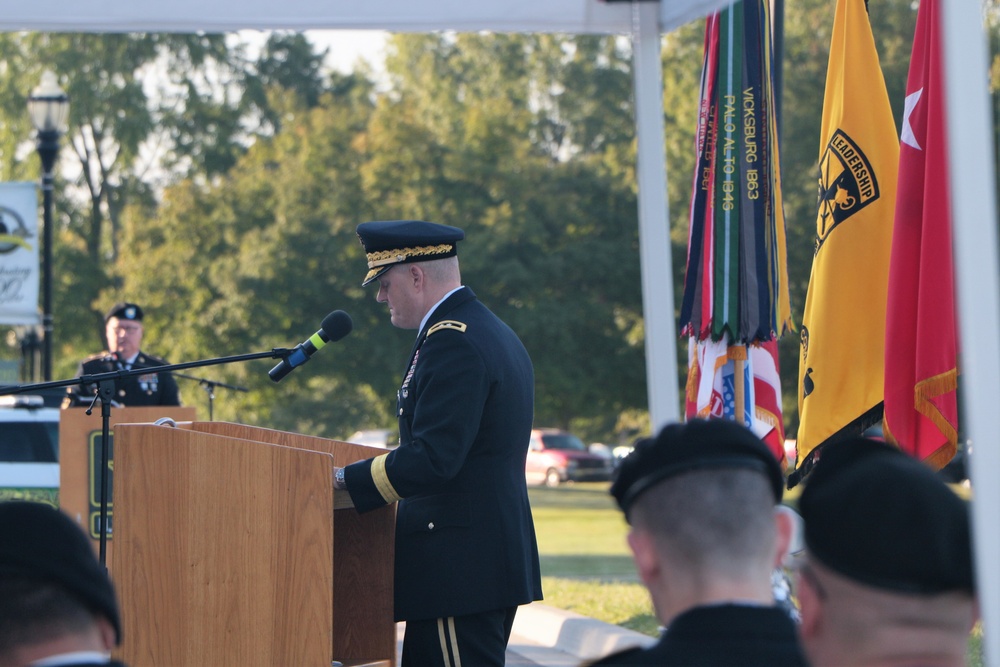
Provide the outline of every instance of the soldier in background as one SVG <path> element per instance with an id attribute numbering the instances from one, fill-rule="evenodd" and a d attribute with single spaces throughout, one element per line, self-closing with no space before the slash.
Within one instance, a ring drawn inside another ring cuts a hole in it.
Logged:
<path id="1" fill-rule="evenodd" d="M 114 305 L 105 316 L 107 349 L 83 360 L 77 371 L 77 376 L 90 375 L 125 370 L 149 368 L 149 372 L 125 377 L 117 381 L 113 403 L 120 406 L 180 406 L 179 391 L 175 380 L 169 372 L 156 372 L 155 367 L 167 365 L 165 360 L 145 353 L 140 349 L 143 338 L 143 309 L 134 303 L 121 302 Z M 90 406 L 97 389 L 96 384 L 70 386 L 64 406 Z"/>
<path id="2" fill-rule="evenodd" d="M 968 502 L 960 498 L 925 464 L 882 442 L 859 437 L 824 445 L 821 458 L 808 477 L 798 505 L 805 524 L 805 562 L 799 566 L 798 597 L 801 609 L 800 633 L 809 662 L 816 667 L 907 665 L 958 667 L 966 664 L 967 644 L 977 613 Z"/>
<path id="3" fill-rule="evenodd" d="M 105 569 L 98 561 L 85 533 L 64 513 L 42 503 L 19 501 L 0 502 L 0 608 L 0 665 L 58 665 L 62 667 L 82 667 L 96 665 L 124 667 L 122 663 L 111 659 L 110 653 L 121 641 L 121 623 L 116 593 Z"/>
<path id="4" fill-rule="evenodd" d="M 611 491 L 631 528 L 627 538 L 639 576 L 649 591 L 658 620 L 666 628 L 657 644 L 647 648 L 629 648 L 586 664 L 603 666 L 806 667 L 792 617 L 774 601 L 771 572 L 782 562 L 792 538 L 793 522 L 789 514 L 779 510 L 784 484 L 780 465 L 767 446 L 747 428 L 725 419 L 693 419 L 685 423 L 667 425 L 655 437 L 643 439 L 622 463 Z"/>

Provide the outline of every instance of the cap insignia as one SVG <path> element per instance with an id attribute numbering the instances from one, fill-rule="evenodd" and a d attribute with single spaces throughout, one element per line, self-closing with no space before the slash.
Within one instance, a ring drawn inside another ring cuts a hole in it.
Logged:
<path id="1" fill-rule="evenodd" d="M 452 252 L 454 248 L 454 244 L 441 244 L 433 246 L 421 246 L 409 248 L 386 250 L 367 253 L 368 267 L 371 269 L 381 266 L 401 262 L 410 257 L 415 257 L 431 255 L 439 255 Z"/>

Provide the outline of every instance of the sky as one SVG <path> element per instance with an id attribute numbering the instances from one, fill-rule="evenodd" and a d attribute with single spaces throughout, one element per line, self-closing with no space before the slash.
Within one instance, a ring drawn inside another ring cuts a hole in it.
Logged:
<path id="1" fill-rule="evenodd" d="M 318 51 L 329 47 L 328 63 L 334 69 L 342 73 L 349 73 L 355 69 L 355 65 L 359 59 L 367 61 L 375 72 L 381 71 L 384 58 L 384 46 L 390 33 L 384 31 L 366 30 L 308 30 L 303 32 L 309 40 L 315 44 Z M 268 32 L 251 30 L 239 31 L 239 37 L 252 45 L 262 45 L 266 39 Z"/>
<path id="2" fill-rule="evenodd" d="M 312 30 L 304 32 L 308 39 L 317 45 L 318 49 L 330 48 L 329 60 L 330 66 L 342 73 L 347 73 L 353 70 L 358 59 L 364 59 L 377 71 L 381 69 L 384 58 L 384 49 L 389 33 L 382 31 L 329 30 Z"/>

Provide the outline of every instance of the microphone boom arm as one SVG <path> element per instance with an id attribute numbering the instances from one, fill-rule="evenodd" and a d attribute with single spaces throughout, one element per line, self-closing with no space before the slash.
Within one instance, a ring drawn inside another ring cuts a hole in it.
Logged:
<path id="1" fill-rule="evenodd" d="M 154 366 L 142 368 L 125 369 L 93 374 L 86 374 L 69 380 L 65 380 L 0 387 L 0 395 L 16 394 L 34 390 L 63 387 L 75 385 L 98 384 L 103 380 L 110 379 L 119 379 L 135 375 L 146 374 L 153 372 L 165 372 L 266 358 L 277 359 L 285 359 L 292 354 L 294 350 L 286 348 L 274 348 L 269 352 L 260 352 L 158 366 Z"/>
<path id="2" fill-rule="evenodd" d="M 251 353 L 183 363 L 83 375 L 74 379 L 0 387 L 0 395 L 16 394 L 28 391 L 77 385 L 96 384 L 98 389 L 94 400 L 100 399 L 102 407 L 102 462 L 100 486 L 99 555 L 99 562 L 104 566 L 106 562 L 106 544 L 108 529 L 108 480 L 107 471 L 109 463 L 110 415 L 116 380 L 134 375 L 162 372 L 266 358 L 285 359 L 293 352 L 286 348 L 274 348 L 269 352 Z"/>

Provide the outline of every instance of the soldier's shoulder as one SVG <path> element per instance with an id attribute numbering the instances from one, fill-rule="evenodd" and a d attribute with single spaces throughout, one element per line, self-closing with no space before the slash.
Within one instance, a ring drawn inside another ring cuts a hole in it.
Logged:
<path id="1" fill-rule="evenodd" d="M 159 366 L 168 365 L 168 362 L 163 358 L 149 354 L 140 351 L 135 363 L 144 366 Z"/>
<path id="2" fill-rule="evenodd" d="M 81 361 L 81 365 L 86 365 L 109 361 L 111 360 L 110 353 L 107 351 L 102 351 L 88 356 Z"/>
<path id="3" fill-rule="evenodd" d="M 456 320 L 443 320 L 429 327 L 426 336 L 430 336 L 435 333 L 442 331 L 454 331 L 464 333 L 468 330 L 468 325 L 464 322 Z"/>

